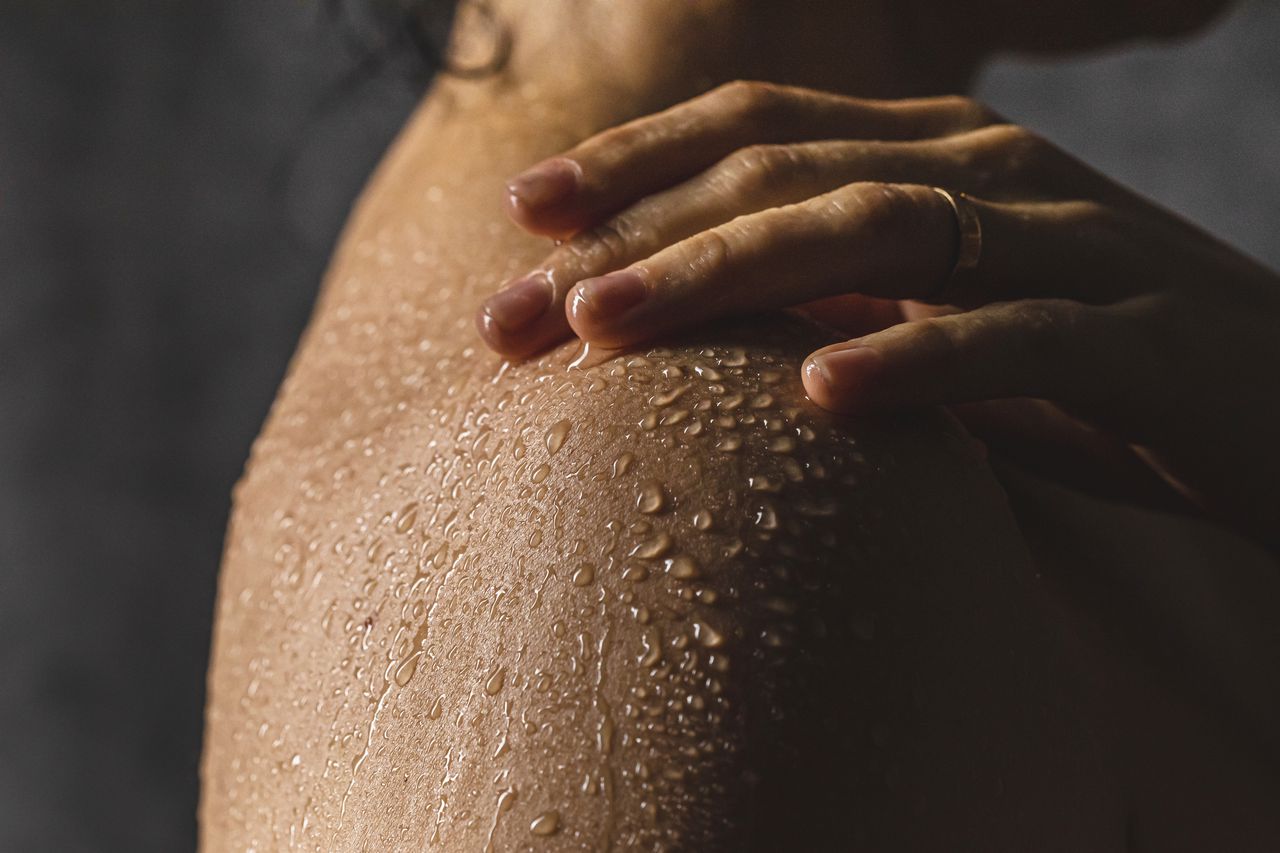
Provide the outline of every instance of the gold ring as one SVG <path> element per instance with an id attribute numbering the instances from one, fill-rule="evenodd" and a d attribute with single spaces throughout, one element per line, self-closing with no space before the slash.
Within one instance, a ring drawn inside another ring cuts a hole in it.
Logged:
<path id="1" fill-rule="evenodd" d="M 968 196 L 959 192 L 953 194 L 939 187 L 932 188 L 947 201 L 954 212 L 958 231 L 958 247 L 955 261 L 950 274 L 949 279 L 960 273 L 970 271 L 977 267 L 981 257 L 983 241 L 982 228 L 976 207 Z"/>

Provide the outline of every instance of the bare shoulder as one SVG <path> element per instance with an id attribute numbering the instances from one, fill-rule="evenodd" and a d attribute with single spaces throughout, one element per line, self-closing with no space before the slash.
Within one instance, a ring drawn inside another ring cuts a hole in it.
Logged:
<path id="1" fill-rule="evenodd" d="M 211 689 L 201 836 L 208 850 L 295 844 L 305 849 L 577 850 L 848 849 L 889 837 L 903 850 L 969 837 L 979 849 L 1100 849 L 1097 825 L 1114 824 L 1097 731 L 1091 731 L 1072 660 L 994 478 L 957 431 L 936 413 L 863 423 L 833 419 L 806 403 L 796 370 L 817 332 L 800 322 L 734 327 L 591 366 L 566 367 L 567 355 L 394 398 L 375 420 L 345 424 L 341 395 L 307 400 L 304 376 L 281 401 L 240 492 L 224 569 Z M 302 422 L 318 416 L 329 424 L 318 434 Z"/>

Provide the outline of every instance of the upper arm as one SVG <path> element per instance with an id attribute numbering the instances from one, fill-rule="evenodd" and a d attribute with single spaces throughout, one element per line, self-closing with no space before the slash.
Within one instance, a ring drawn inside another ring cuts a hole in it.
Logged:
<path id="1" fill-rule="evenodd" d="M 1041 624 L 1043 604 L 998 487 L 962 439 L 935 414 L 859 424 L 832 418 L 805 402 L 796 369 L 814 342 L 807 326 L 728 327 L 719 343 L 656 349 L 583 369 L 544 364 L 517 366 L 473 400 L 441 402 L 452 436 L 408 414 L 378 439 L 396 448 L 363 482 L 352 482 L 351 529 L 316 533 L 314 567 L 269 604 L 226 599 L 238 566 L 277 547 L 273 522 L 240 510 L 230 543 L 219 634 L 280 639 L 279 654 L 224 653 L 210 682 L 235 719 L 212 734 L 205 781 L 227 782 L 232 753 L 263 775 L 274 764 L 226 742 L 228 729 L 249 735 L 271 719 L 291 781 L 269 821 L 277 837 L 300 826 L 327 849 L 648 849 L 845 849 L 890 838 L 899 850 L 971 836 L 1015 850 L 1031 825 L 1055 825 L 1086 826 L 1096 803 L 1079 800 L 1062 809 L 1059 794 L 1097 771 L 1076 714 L 1071 672 L 1054 627 Z M 249 680 L 271 684 L 237 706 L 229 696 Z M 1086 848 L 1064 830 L 1064 849 Z M 993 822 L 993 807 L 1017 816 Z"/>
<path id="2" fill-rule="evenodd" d="M 1061 779 L 1082 732 L 1052 714 L 1015 711 L 1065 692 L 1063 650 L 1027 605 L 1038 601 L 1025 553 L 993 481 L 961 438 L 938 416 L 921 415 L 861 425 L 834 419 L 806 403 L 797 378 L 806 332 L 739 328 L 719 345 L 658 349 L 563 373 L 533 364 L 511 379 L 528 388 L 476 429 L 477 450 L 463 505 L 434 513 L 462 532 L 433 559 L 423 593 L 432 603 L 415 628 L 421 663 L 394 701 L 412 717 L 442 705 L 438 719 L 394 733 L 405 762 L 424 770 L 428 802 L 445 802 L 440 833 L 452 849 L 497 838 L 496 850 L 535 842 L 553 849 L 735 849 L 841 845 L 916 826 L 924 839 L 942 823 L 961 836 L 966 822 L 997 841 L 965 790 L 973 777 L 1013 781 L 1031 743 L 1042 764 L 1006 803 L 1016 809 L 1048 793 L 1025 791 L 1031 779 Z M 927 789 L 931 818 L 921 821 L 901 789 Z M 400 793 L 373 782 L 365 789 L 375 800 Z M 1008 742 L 999 750 L 981 740 L 998 729 Z M 537 839 L 537 829 L 556 824 L 555 841 Z"/>

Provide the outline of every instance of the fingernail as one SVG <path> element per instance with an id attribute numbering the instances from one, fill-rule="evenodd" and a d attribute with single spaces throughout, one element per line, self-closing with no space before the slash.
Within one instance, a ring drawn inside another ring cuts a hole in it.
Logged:
<path id="1" fill-rule="evenodd" d="M 603 320 L 614 319 L 642 302 L 647 296 L 647 289 L 643 280 L 637 272 L 624 270 L 599 277 L 584 280 L 577 286 L 571 309 L 575 316 L 580 316 L 584 310 L 590 315 L 590 319 Z"/>
<path id="2" fill-rule="evenodd" d="M 581 169 L 574 161 L 563 158 L 557 158 L 538 165 L 513 178 L 507 185 L 511 205 L 532 209 L 542 209 L 562 203 L 576 192 L 581 176 Z"/>
<path id="3" fill-rule="evenodd" d="M 883 363 L 881 354 L 868 346 L 853 346 L 848 348 L 830 351 L 817 356 L 810 360 L 805 369 L 808 378 L 821 386 L 831 398 L 843 398 L 864 388 L 880 369 Z"/>
<path id="4" fill-rule="evenodd" d="M 482 309 L 502 331 L 509 334 L 521 331 L 546 312 L 552 302 L 552 287 L 545 273 L 535 272 L 515 280 L 485 301 Z"/>

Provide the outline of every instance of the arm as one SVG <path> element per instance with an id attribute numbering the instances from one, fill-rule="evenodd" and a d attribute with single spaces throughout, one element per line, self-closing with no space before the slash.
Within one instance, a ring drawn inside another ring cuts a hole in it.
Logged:
<path id="1" fill-rule="evenodd" d="M 564 374 L 540 364 L 512 369 L 508 406 L 486 411 L 469 458 L 439 480 L 412 481 L 386 508 L 416 504 L 416 521 L 401 533 L 395 513 L 384 516 L 386 551 L 428 555 L 429 563 L 402 605 L 418 615 L 374 625 L 374 649 L 413 636 L 393 658 L 418 663 L 387 682 L 369 756 L 355 774 L 337 839 L 387 850 L 404 831 L 437 849 L 584 850 L 851 849 L 861 839 L 868 849 L 926 849 L 946 838 L 953 849 L 1107 849 L 1101 827 L 1116 823 L 1082 684 L 995 483 L 958 433 L 932 417 L 854 426 L 806 404 L 795 370 L 814 334 L 797 323 L 783 329 L 742 329 Z M 364 746 L 357 742 L 340 751 L 339 780 Z M 404 671 L 375 655 L 369 670 Z"/>

